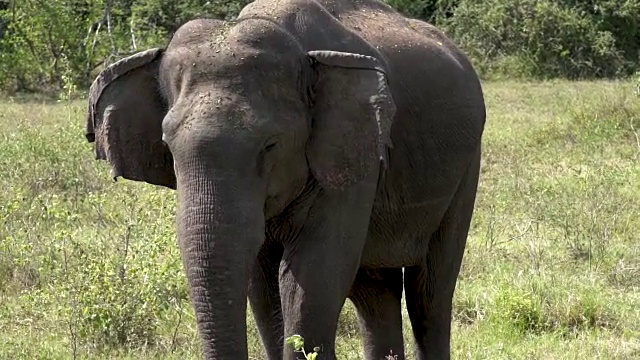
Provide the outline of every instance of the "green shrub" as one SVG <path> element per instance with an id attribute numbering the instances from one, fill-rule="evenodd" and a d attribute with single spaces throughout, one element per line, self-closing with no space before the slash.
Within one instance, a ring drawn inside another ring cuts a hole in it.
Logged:
<path id="1" fill-rule="evenodd" d="M 121 1 L 99 0 L 95 1 L 73 0 L 47 1 L 33 0 L 13 0 L 10 6 L 0 6 L 0 27 L 3 33 L 0 39 L 0 89 L 10 92 L 34 92 L 59 91 L 64 85 L 63 77 L 68 76 L 73 84 L 87 88 L 100 68 L 136 51 L 154 46 L 164 45 L 169 35 L 181 24 L 191 19 L 204 16 L 228 19 L 236 16 L 248 0 L 188 0 L 164 2 L 157 0 L 133 0 Z"/>
<path id="2" fill-rule="evenodd" d="M 459 2 L 461 0 L 383 0 L 391 6 L 406 15 L 410 17 L 432 21 L 436 21 L 436 19 L 449 17 L 453 15 L 453 11 Z"/>
<path id="3" fill-rule="evenodd" d="M 0 12 L 0 16 L 8 23 L 3 37 L 0 41 L 0 88 L 10 91 L 20 91 L 41 92 L 49 89 L 58 90 L 63 87 L 63 77 L 70 74 L 73 82 L 83 86 L 88 85 L 91 72 L 103 62 L 108 55 L 130 50 L 125 48 L 129 38 L 129 31 L 124 25 L 123 18 L 117 16 L 119 9 L 113 9 L 113 15 L 109 20 L 109 36 L 103 10 L 106 0 L 94 2 L 91 6 L 84 2 L 71 0 L 47 2 L 32 0 L 15 1 L 12 6 Z"/>
<path id="4" fill-rule="evenodd" d="M 414 0 L 383 0 L 406 15 L 427 20 L 443 28 L 471 57 L 479 72 L 485 76 L 510 76 L 544 78 L 563 77 L 572 79 L 626 76 L 634 73 L 640 65 L 640 0 Z M 113 1 L 109 0 L 64 0 L 49 2 L 38 0 L 0 0 L 0 90 L 11 92 L 58 92 L 67 82 L 86 89 L 101 68 L 131 53 L 151 47 L 164 45 L 171 34 L 185 21 L 202 16 L 224 19 L 233 19 L 250 0 L 182 0 L 178 1 L 138 0 Z"/>
<path id="5" fill-rule="evenodd" d="M 510 324 L 522 332 L 536 332 L 542 330 L 545 326 L 545 321 L 542 304 L 537 296 L 532 293 L 513 290 L 509 289 L 501 292 L 496 300 L 497 318 Z"/>
<path id="6" fill-rule="evenodd" d="M 154 345 L 157 339 L 156 330 L 164 312 L 169 311 L 182 302 L 187 301 L 185 284 L 181 283 L 182 278 L 179 267 L 172 263 L 162 266 L 158 265 L 157 257 L 163 249 L 155 244 L 127 244 L 129 235 L 125 234 L 122 240 L 121 248 L 110 257 L 88 250 L 85 244 L 74 244 L 74 261 L 77 266 L 81 266 L 82 270 L 74 274 L 74 284 L 68 284 L 68 291 L 75 294 L 76 328 L 80 339 L 93 347 L 110 346 L 125 346 Z"/>
<path id="7" fill-rule="evenodd" d="M 529 279 L 528 289 L 511 287 L 501 289 L 496 296 L 493 306 L 489 311 L 494 321 L 501 325 L 513 328 L 522 334 L 532 334 L 555 333 L 567 335 L 588 329 L 602 328 L 615 329 L 619 327 L 619 320 L 615 312 L 607 308 L 607 304 L 597 294 L 600 289 L 595 285 L 581 285 L 583 288 L 561 289 L 557 289 L 545 281 L 538 279 Z"/>
<path id="8" fill-rule="evenodd" d="M 514 76 L 548 78 L 557 77 L 580 78 L 610 77 L 631 74 L 638 63 L 638 52 L 640 48 L 640 0 L 621 1 L 613 0 L 589 6 L 589 2 L 542 0 L 460 0 L 453 17 L 441 19 L 441 26 L 470 54 L 481 73 Z"/>

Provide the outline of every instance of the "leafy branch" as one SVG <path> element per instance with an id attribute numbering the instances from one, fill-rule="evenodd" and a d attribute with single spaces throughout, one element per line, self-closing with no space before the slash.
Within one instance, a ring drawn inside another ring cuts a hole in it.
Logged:
<path id="1" fill-rule="evenodd" d="M 302 336 L 296 334 L 291 336 L 286 339 L 286 343 L 293 346 L 295 352 L 299 352 L 303 354 L 304 358 L 307 360 L 316 360 L 318 356 L 320 351 L 320 347 L 314 347 L 313 352 L 307 353 L 304 348 L 304 340 Z"/>

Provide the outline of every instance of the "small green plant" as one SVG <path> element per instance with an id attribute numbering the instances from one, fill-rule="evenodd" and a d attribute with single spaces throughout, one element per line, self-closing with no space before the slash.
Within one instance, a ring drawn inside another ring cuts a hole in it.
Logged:
<path id="1" fill-rule="evenodd" d="M 501 310 L 498 315 L 502 320 L 507 322 L 522 332 L 536 332 L 540 330 L 544 327 L 544 318 L 541 304 L 535 296 L 531 293 L 513 290 L 505 290 L 498 296 L 497 303 L 497 308 Z"/>
<path id="2" fill-rule="evenodd" d="M 293 346 L 295 352 L 301 352 L 306 360 L 316 360 L 318 356 L 320 351 L 320 347 L 314 347 L 313 352 L 306 353 L 304 349 L 304 338 L 301 336 L 296 334 L 291 336 L 286 339 L 286 343 Z"/>

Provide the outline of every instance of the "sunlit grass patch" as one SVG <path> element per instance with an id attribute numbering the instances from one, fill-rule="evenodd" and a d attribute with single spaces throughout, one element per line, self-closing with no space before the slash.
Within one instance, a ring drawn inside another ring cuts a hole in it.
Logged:
<path id="1" fill-rule="evenodd" d="M 456 359 L 632 359 L 640 356 L 640 206 L 640 151 L 639 134 L 640 100 L 631 82 L 488 82 L 485 87 L 489 115 L 484 140 L 482 173 L 474 218 L 455 299 L 452 347 Z M 107 163 L 95 161 L 92 146 L 84 140 L 85 102 L 60 103 L 32 100 L 0 102 L 0 279 L 0 358 L 71 358 L 74 347 L 80 358 L 141 359 L 198 359 L 200 347 L 174 231 L 175 193 L 159 187 L 123 180 L 113 183 Z M 362 346 L 354 306 L 347 301 L 339 323 L 337 350 L 341 359 L 363 359 Z M 249 352 L 253 358 L 265 358 L 253 319 L 248 314 Z M 404 332 L 409 355 L 412 351 L 411 330 L 405 310 Z"/>

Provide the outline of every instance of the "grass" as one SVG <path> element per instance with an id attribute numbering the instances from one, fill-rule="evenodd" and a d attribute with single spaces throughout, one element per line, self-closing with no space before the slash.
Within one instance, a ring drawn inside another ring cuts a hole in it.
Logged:
<path id="1" fill-rule="evenodd" d="M 556 82 L 490 82 L 485 84 L 488 112 L 481 183 L 473 223 L 455 299 L 452 347 L 455 359 L 630 359 L 640 357 L 640 109 L 640 100 L 631 82 Z M 174 232 L 175 193 L 153 186 L 123 180 L 113 183 L 107 164 L 93 160 L 92 146 L 83 140 L 85 101 L 66 103 L 4 98 L 0 103 L 0 328 L 0 359 L 55 359 L 84 358 L 134 359 L 199 359 L 199 345 Z M 355 314 L 349 302 L 340 320 L 338 346 L 340 359 L 361 359 L 362 354 Z M 264 359 L 256 330 L 249 314 L 249 345 L 252 358 Z M 409 351 L 412 345 L 408 320 L 404 327 Z"/>

